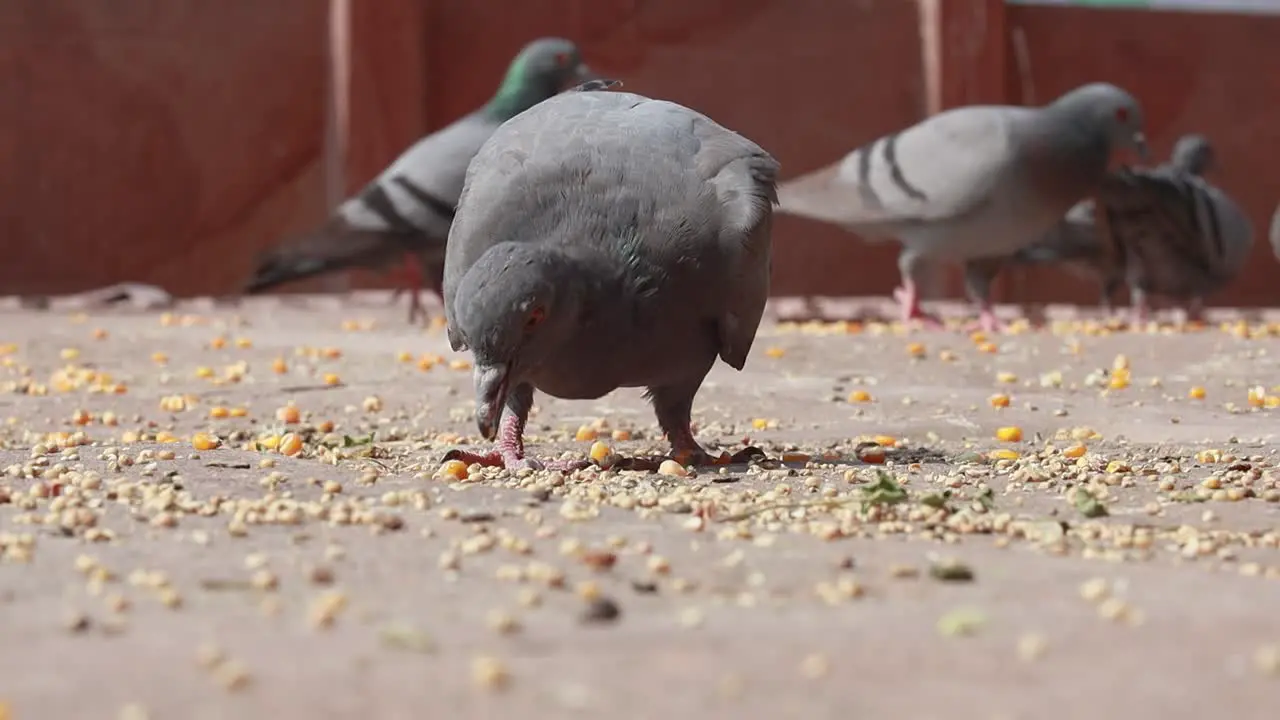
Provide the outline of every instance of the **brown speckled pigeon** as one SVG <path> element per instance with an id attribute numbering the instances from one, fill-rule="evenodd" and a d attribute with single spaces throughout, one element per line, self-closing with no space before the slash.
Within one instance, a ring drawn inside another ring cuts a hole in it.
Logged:
<path id="1" fill-rule="evenodd" d="M 899 262 L 903 285 L 897 292 L 904 318 L 938 322 L 920 311 L 915 274 L 920 261 L 928 258 L 962 262 L 969 296 L 980 308 L 980 324 L 990 331 L 1000 326 L 990 309 L 989 286 L 1007 257 L 1045 233 L 1073 204 L 1091 192 L 1105 173 L 1114 149 L 1131 148 L 1145 156 L 1142 107 L 1129 93 L 1111 84 L 1095 83 L 1074 89 L 1044 107 L 970 106 L 939 113 L 911 127 L 868 143 L 835 163 L 779 186 L 780 212 L 838 224 L 872 241 L 895 237 L 903 244 Z"/>
<path id="2" fill-rule="evenodd" d="M 778 163 L 754 142 L 681 105 L 622 92 L 604 92 L 598 85 L 554 97 L 503 124 L 472 162 L 446 249 L 443 291 L 450 343 L 455 350 L 470 349 L 474 356 L 478 428 L 486 439 L 497 439 L 497 450 L 483 455 L 453 450 L 447 457 L 516 469 L 524 467 L 570 468 L 582 463 L 542 462 L 524 456 L 523 433 L 536 390 L 564 399 L 595 399 L 622 387 L 644 387 L 677 459 L 707 463 L 709 457 L 690 432 L 693 398 L 718 357 L 739 371 L 746 362 L 768 296 L 772 218 Z"/>
<path id="3" fill-rule="evenodd" d="M 573 42 L 559 38 L 542 38 L 529 43 L 513 60 L 497 93 L 485 106 L 415 143 L 356 195 L 343 203 L 326 223 L 318 229 L 289 240 L 263 254 L 245 290 L 249 293 L 263 292 L 288 282 L 356 267 L 381 270 L 404 258 L 411 285 L 410 323 L 423 312 L 418 292 L 424 278 L 431 289 L 439 294 L 445 243 L 469 162 L 481 146 L 501 123 L 569 86 L 593 77 Z"/>
<path id="4" fill-rule="evenodd" d="M 1101 304 L 1110 311 L 1115 293 L 1129 275 L 1148 278 L 1149 290 L 1163 294 L 1159 287 L 1174 289 L 1186 279 L 1171 283 L 1164 276 L 1181 272 L 1197 275 L 1206 282 L 1196 283 L 1209 292 L 1216 281 L 1209 280 L 1213 273 L 1196 270 L 1194 265 L 1175 272 L 1169 262 L 1180 264 L 1176 257 L 1159 250 L 1159 244 L 1167 241 L 1158 235 L 1142 229 L 1147 222 L 1142 214 L 1110 212 L 1111 232 L 1098 225 L 1095 200 L 1090 197 L 1074 206 L 1065 217 L 1039 240 L 1016 253 L 1011 260 L 1013 264 L 1025 265 L 1059 263 L 1076 274 L 1096 277 L 1101 285 Z M 1177 140 L 1167 163 L 1138 173 L 1155 172 L 1175 182 L 1179 179 L 1200 178 L 1216 169 L 1216 155 L 1211 143 L 1201 134 L 1187 134 Z M 1127 184 L 1108 180 L 1103 187 L 1120 190 L 1119 202 L 1133 210 L 1132 194 Z M 1213 243 L 1201 246 L 1199 266 L 1202 270 L 1214 265 Z M 1155 264 L 1165 263 L 1164 271 L 1152 274 L 1128 265 L 1143 263 L 1144 258 Z M 1142 302 L 1137 314 L 1145 316 L 1145 292 L 1137 289 L 1134 300 Z M 1190 297 L 1189 313 L 1193 318 L 1199 314 L 1200 300 Z M 1142 247 L 1147 246 L 1136 254 L 1128 251 Z M 1136 243 L 1135 247 L 1127 247 L 1124 242 Z M 1199 191 L 1189 190 L 1192 197 Z M 1136 219 L 1137 227 L 1131 227 Z"/>

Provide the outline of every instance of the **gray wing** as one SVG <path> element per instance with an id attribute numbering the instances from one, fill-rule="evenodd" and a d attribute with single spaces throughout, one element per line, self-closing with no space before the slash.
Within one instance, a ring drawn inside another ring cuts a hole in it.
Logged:
<path id="1" fill-rule="evenodd" d="M 1099 194 L 1107 212 L 1111 231 L 1126 251 L 1131 283 L 1144 290 L 1175 296 L 1197 295 L 1216 289 L 1236 276 L 1246 260 L 1253 243 L 1252 222 L 1234 201 L 1219 189 L 1191 173 L 1166 166 L 1150 170 L 1123 171 L 1109 174 L 1100 187 Z"/>
<path id="2" fill-rule="evenodd" d="M 466 170 L 472 158 L 497 127 L 497 123 L 476 112 L 415 143 L 355 196 L 341 205 L 337 213 L 354 229 L 381 232 L 416 233 L 441 240 L 447 237 L 464 181 Z"/>
<path id="3" fill-rule="evenodd" d="M 903 225 L 943 220 L 964 215 L 983 203 L 1015 160 L 1010 123 L 1033 116 L 1036 110 L 1006 107 L 972 106 L 941 113 L 903 131 L 884 136 L 852 152 L 838 162 L 779 186 L 779 211 L 837 224 L 863 233 L 891 235 Z"/>
<path id="4" fill-rule="evenodd" d="M 465 272 L 493 245 L 507 241 L 582 243 L 606 237 L 631 238 L 631 247 L 618 249 L 623 262 L 662 264 L 663 254 L 678 255 L 683 242 L 713 242 L 734 260 L 718 271 L 739 281 L 725 294 L 720 313 L 722 358 L 741 368 L 762 314 L 767 292 L 769 257 L 769 228 L 778 163 L 756 144 L 679 105 L 622 92 L 576 92 L 557 96 L 509 120 L 482 149 L 470 167 L 446 251 L 444 295 L 447 316 L 451 316 L 456 287 Z"/>

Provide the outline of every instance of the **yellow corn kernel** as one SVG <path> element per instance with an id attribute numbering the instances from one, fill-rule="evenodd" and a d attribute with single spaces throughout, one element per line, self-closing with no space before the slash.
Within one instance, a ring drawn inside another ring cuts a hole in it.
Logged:
<path id="1" fill-rule="evenodd" d="M 159 365 L 164 365 L 168 363 L 169 359 L 168 354 L 159 351 L 152 353 L 151 358 L 153 362 Z"/>
<path id="2" fill-rule="evenodd" d="M 166 444 L 178 442 L 179 438 L 173 434 L 167 431 L 160 431 L 156 436 L 156 442 Z"/>
<path id="3" fill-rule="evenodd" d="M 998 439 L 1005 442 L 1021 442 L 1023 435 L 1021 428 L 1016 426 L 1009 426 L 1003 427 L 997 429 L 995 434 Z"/>
<path id="4" fill-rule="evenodd" d="M 1261 386 L 1256 386 L 1248 390 L 1247 396 L 1248 404 L 1253 407 L 1263 407 L 1265 403 L 1266 389 Z"/>
<path id="5" fill-rule="evenodd" d="M 917 342 L 911 342 L 906 347 L 906 351 L 909 356 L 916 358 L 921 358 L 925 356 L 927 352 L 925 345 Z"/>
<path id="6" fill-rule="evenodd" d="M 63 360 L 72 361 L 76 359 L 80 356 L 80 351 L 76 348 L 65 348 L 60 351 L 60 356 Z"/>
<path id="7" fill-rule="evenodd" d="M 288 372 L 288 365 L 284 358 L 278 357 L 273 360 L 271 367 L 273 372 L 277 374 L 283 374 Z"/>
<path id="8" fill-rule="evenodd" d="M 206 366 L 202 366 L 195 369 L 195 376 L 202 379 L 207 379 L 215 377 L 215 371 L 211 368 Z"/>
<path id="9" fill-rule="evenodd" d="M 413 362 L 414 358 L 413 354 L 407 351 L 400 351 L 396 357 L 398 362 L 406 363 Z"/>
<path id="10" fill-rule="evenodd" d="M 325 373 L 322 378 L 324 384 L 330 386 L 335 386 L 341 384 L 341 379 L 336 373 Z"/>
<path id="11" fill-rule="evenodd" d="M 303 448 L 303 442 L 301 436 L 295 433 L 288 433 L 280 438 L 278 450 L 282 454 L 289 456 L 297 455 Z"/>
<path id="12" fill-rule="evenodd" d="M 216 436 L 201 432 L 197 432 L 192 436 L 191 443 L 193 448 L 198 451 L 206 451 L 215 449 L 220 446 L 221 442 Z"/>
<path id="13" fill-rule="evenodd" d="M 449 363 L 450 369 L 461 371 L 468 370 L 472 368 L 471 362 L 465 359 L 455 359 Z"/>
<path id="14" fill-rule="evenodd" d="M 1066 457 L 1075 459 L 1081 457 L 1086 453 L 1087 449 L 1083 444 L 1075 444 L 1065 449 L 1062 454 Z"/>
<path id="15" fill-rule="evenodd" d="M 776 359 L 781 358 L 785 355 L 785 349 L 776 346 L 772 346 L 765 349 L 765 356 Z"/>
<path id="16" fill-rule="evenodd" d="M 896 437 L 885 435 L 877 435 L 872 438 L 874 442 L 883 447 L 894 447 L 897 445 L 898 441 Z"/>
<path id="17" fill-rule="evenodd" d="M 214 406 L 209 409 L 209 417 L 215 419 L 222 419 L 230 416 L 230 412 L 227 408 L 220 406 Z"/>
<path id="18" fill-rule="evenodd" d="M 1127 388 L 1130 384 L 1130 373 L 1128 369 L 1122 368 L 1116 368 L 1113 372 L 1108 382 L 1109 389 L 1117 390 Z"/>
<path id="19" fill-rule="evenodd" d="M 978 352 L 989 354 L 994 354 L 998 352 L 998 348 L 996 344 L 989 342 L 984 342 L 977 345 Z"/>
<path id="20" fill-rule="evenodd" d="M 1018 452 L 1008 449 L 997 449 L 988 453 L 988 458 L 995 460 L 1014 460 L 1019 458 L 1020 456 Z"/>
<path id="21" fill-rule="evenodd" d="M 260 448 L 270 450 L 275 450 L 280 447 L 281 435 L 270 434 L 272 435 L 264 435 L 259 437 L 256 442 Z"/>
<path id="22" fill-rule="evenodd" d="M 870 393 L 865 390 L 855 390 L 850 393 L 848 397 L 848 402 L 855 403 L 864 403 L 873 401 Z"/>
<path id="23" fill-rule="evenodd" d="M 236 339 L 235 342 L 236 347 L 240 349 L 250 349 L 253 345 L 252 341 L 248 338 L 241 337 Z"/>
<path id="24" fill-rule="evenodd" d="M 613 452 L 610 446 L 605 443 L 600 441 L 595 441 L 591 447 L 589 453 L 589 457 L 596 462 L 601 462 Z"/>
<path id="25" fill-rule="evenodd" d="M 105 340 L 109 335 L 108 331 L 102 328 L 95 328 L 91 334 L 92 338 L 96 340 Z"/>
<path id="26" fill-rule="evenodd" d="M 1005 384 L 1013 384 L 1018 382 L 1018 376 L 1012 372 L 1002 371 L 997 373 L 996 378 L 997 382 Z"/>
<path id="27" fill-rule="evenodd" d="M 632 434 L 630 430 L 622 429 L 617 429 L 612 432 L 612 437 L 613 441 L 618 442 L 628 441 L 632 439 Z"/>
<path id="28" fill-rule="evenodd" d="M 1113 370 L 1130 370 L 1130 362 L 1127 356 L 1123 354 L 1118 354 L 1113 361 Z"/>
<path id="29" fill-rule="evenodd" d="M 342 356 L 342 352 L 339 348 L 331 347 L 325 347 L 320 352 L 321 356 L 326 359 L 337 359 Z"/>
<path id="30" fill-rule="evenodd" d="M 229 415 L 232 417 L 246 417 L 248 414 L 248 409 L 243 407 L 236 407 L 229 410 Z"/>
<path id="31" fill-rule="evenodd" d="M 1010 404 L 1010 397 L 1006 394 L 1001 393 L 990 396 L 988 401 L 991 406 L 995 408 L 1007 408 Z"/>
<path id="32" fill-rule="evenodd" d="M 211 349 L 218 350 L 225 348 L 227 342 L 225 336 L 217 336 L 210 341 L 209 346 Z"/>
<path id="33" fill-rule="evenodd" d="M 469 474 L 467 464 L 457 459 L 444 462 L 434 475 L 440 479 L 464 480 L 468 478 Z"/>
<path id="34" fill-rule="evenodd" d="M 276 417 L 278 421 L 284 424 L 298 424 L 301 420 L 300 412 L 296 406 L 292 405 L 286 405 L 277 409 L 276 413 Z"/>
<path id="35" fill-rule="evenodd" d="M 575 434 L 575 440 L 584 442 L 597 440 L 598 432 L 595 428 L 587 425 L 583 425 L 578 428 Z"/>
<path id="36" fill-rule="evenodd" d="M 1188 398 L 1196 400 L 1203 400 L 1206 396 L 1206 389 L 1201 386 L 1194 386 L 1188 390 Z"/>
<path id="37" fill-rule="evenodd" d="M 675 460 L 667 459 L 662 462 L 658 469 L 658 473 L 662 475 L 676 477 L 685 477 L 689 475 L 689 471 L 680 463 Z"/>

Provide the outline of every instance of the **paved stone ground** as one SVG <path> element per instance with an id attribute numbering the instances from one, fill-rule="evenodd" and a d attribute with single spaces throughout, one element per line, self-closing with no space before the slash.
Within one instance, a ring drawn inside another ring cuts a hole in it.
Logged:
<path id="1" fill-rule="evenodd" d="M 0 648 L 0 716 L 6 719 L 564 717 L 657 718 L 1268 718 L 1280 704 L 1280 470 L 1275 469 L 1278 409 L 1264 408 L 1280 377 L 1279 336 L 1216 327 L 1188 333 L 1101 332 L 1097 325 L 996 336 L 987 347 L 958 332 L 902 334 L 884 326 L 766 326 L 745 372 L 716 368 L 696 404 L 702 442 L 730 450 L 748 439 L 774 459 L 760 466 L 701 470 L 690 478 L 592 469 L 569 477 L 475 473 L 463 481 L 435 478 L 444 450 L 474 439 L 468 371 L 455 367 L 442 332 L 406 329 L 401 308 L 365 301 L 261 299 L 236 309 L 196 304 L 161 313 L 0 311 L 0 469 Z M 531 452 L 586 454 L 592 443 L 574 437 L 584 425 L 623 456 L 664 449 L 639 391 L 622 391 L 592 403 L 537 398 Z M 305 441 L 297 456 L 262 448 L 291 430 Z M 1113 378 L 1117 354 L 1129 359 L 1129 386 L 1102 390 Z M 194 433 L 212 434 L 223 446 L 196 452 Z M 277 410 L 293 402 L 301 422 L 283 424 Z M 996 439 L 1000 427 L 1019 427 L 1023 442 Z M 882 435 L 887 464 L 863 441 Z M 608 600 L 621 614 L 601 621 Z"/>

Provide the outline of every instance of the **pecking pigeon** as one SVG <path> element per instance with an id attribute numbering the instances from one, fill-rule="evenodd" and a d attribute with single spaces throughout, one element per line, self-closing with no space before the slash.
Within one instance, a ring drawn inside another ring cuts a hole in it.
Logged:
<path id="1" fill-rule="evenodd" d="M 920 311 L 915 274 L 920 261 L 929 258 L 963 262 L 968 296 L 980 306 L 980 324 L 988 330 L 999 327 L 989 304 L 989 286 L 1007 257 L 1043 234 L 1077 201 L 1092 191 L 1106 171 L 1114 149 L 1131 148 L 1145 156 L 1142 107 L 1129 93 L 1111 84 L 1095 83 L 1074 89 L 1044 107 L 970 106 L 939 113 L 905 130 L 877 139 L 828 166 L 781 185 L 778 192 L 781 212 L 837 224 L 872 240 L 896 238 L 903 244 L 899 262 L 903 286 L 895 293 L 902 305 L 904 319 L 918 318 L 935 325 L 938 321 Z"/>
<path id="2" fill-rule="evenodd" d="M 1252 223 L 1242 208 L 1220 189 L 1196 175 L 1172 166 L 1149 169 L 1122 169 L 1108 175 L 1099 186 L 1096 197 L 1105 214 L 1105 232 L 1123 259 L 1125 279 L 1131 290 L 1134 321 L 1142 323 L 1148 319 L 1148 294 L 1162 295 L 1187 302 L 1187 320 L 1202 320 L 1203 297 L 1224 287 L 1240 273 L 1254 243 Z"/>
<path id="3" fill-rule="evenodd" d="M 263 253 L 245 292 L 261 293 L 281 284 L 331 272 L 358 267 L 384 269 L 404 258 L 411 284 L 410 322 L 423 312 L 418 294 L 424 277 L 431 290 L 439 294 L 445 244 L 470 160 L 500 124 L 573 84 L 593 77 L 573 42 L 558 38 L 542 38 L 527 45 L 513 60 L 497 93 L 485 106 L 415 143 L 356 195 L 343 203 L 323 226 Z"/>
<path id="4" fill-rule="evenodd" d="M 523 432 L 536 390 L 565 399 L 595 399 L 621 387 L 644 387 L 678 460 L 696 462 L 710 461 L 689 428 L 694 397 L 718 357 L 742 370 L 763 313 L 769 286 L 772 217 L 778 162 L 756 144 L 686 107 L 629 93 L 599 91 L 613 83 L 598 83 L 553 98 L 506 122 L 481 149 L 469 170 L 446 250 L 443 291 L 449 341 L 455 350 L 470 349 L 474 357 L 478 428 L 486 439 L 497 439 L 497 450 L 483 455 L 454 450 L 446 457 L 515 469 L 525 467 L 573 468 L 581 463 L 543 463 L 524 456 Z"/>
<path id="5" fill-rule="evenodd" d="M 1101 305 L 1110 312 L 1115 294 L 1125 280 L 1126 253 L 1111 239 L 1104 238 L 1097 225 L 1094 198 L 1089 198 L 1079 202 L 1068 211 L 1065 216 L 1037 241 L 1015 253 L 1010 262 L 1015 265 L 1061 264 L 1072 273 L 1087 277 L 1095 277 L 1101 285 Z M 1176 142 L 1168 163 L 1160 167 L 1176 173 L 1202 176 L 1216 168 L 1216 156 L 1211 144 L 1203 135 L 1189 134 L 1183 136 Z"/>

